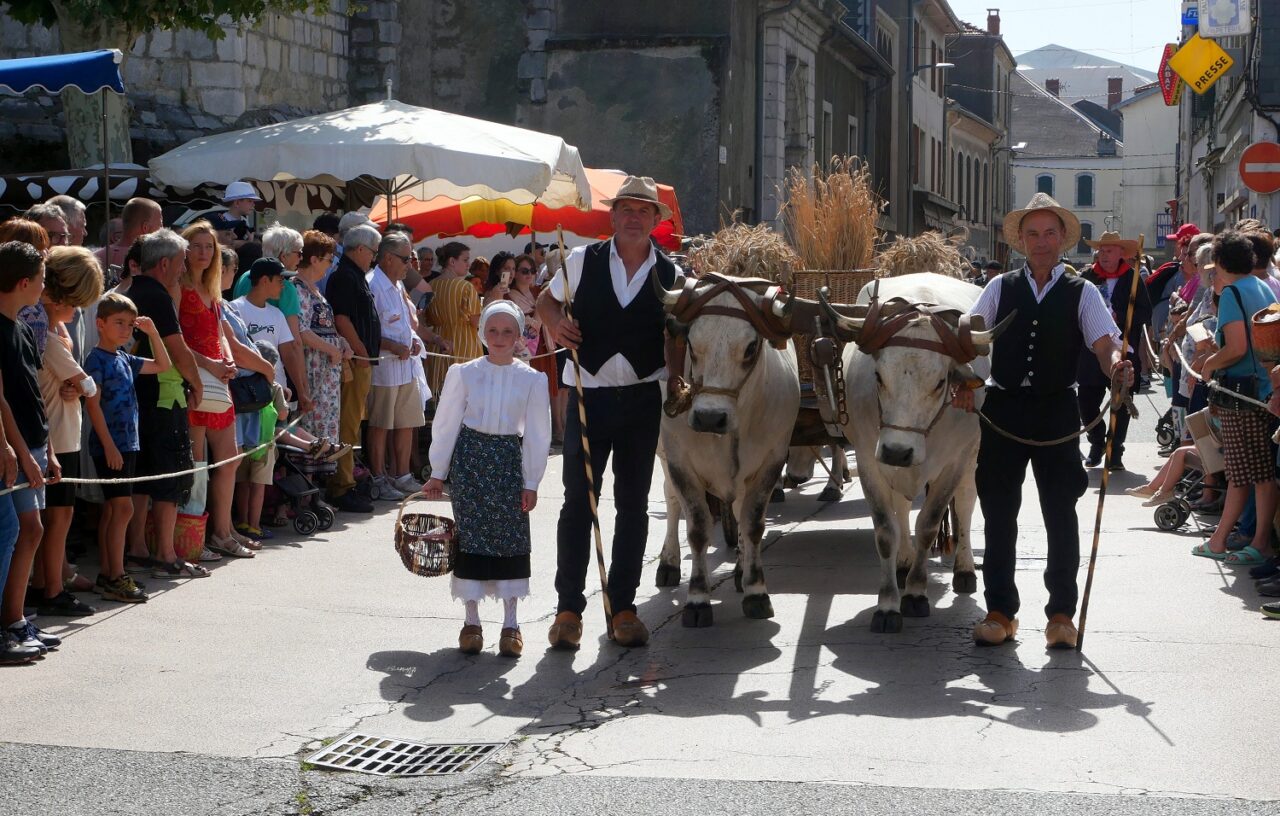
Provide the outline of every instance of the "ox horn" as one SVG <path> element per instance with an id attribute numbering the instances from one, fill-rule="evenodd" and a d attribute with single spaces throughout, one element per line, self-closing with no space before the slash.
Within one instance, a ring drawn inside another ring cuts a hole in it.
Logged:
<path id="1" fill-rule="evenodd" d="M 1017 314 L 1015 309 L 1005 319 L 989 330 L 971 332 L 970 336 L 973 344 L 979 355 L 989 354 L 992 342 L 1011 325 Z"/>
<path id="2" fill-rule="evenodd" d="M 676 304 L 680 297 L 681 293 L 679 290 L 667 290 L 660 281 L 655 269 L 650 271 L 650 278 L 654 293 L 659 299 L 664 307 L 668 309 Z"/>
<path id="3" fill-rule="evenodd" d="M 839 328 L 852 334 L 856 340 L 865 323 L 865 318 L 852 318 L 841 314 L 830 304 L 828 287 L 824 286 L 818 289 L 818 298 L 821 308 L 828 318 Z"/>
<path id="4" fill-rule="evenodd" d="M 776 296 L 770 299 L 770 303 L 773 315 L 785 325 L 789 327 L 791 318 L 795 303 L 795 299 L 794 295 L 788 295 L 785 301 L 781 302 Z"/>

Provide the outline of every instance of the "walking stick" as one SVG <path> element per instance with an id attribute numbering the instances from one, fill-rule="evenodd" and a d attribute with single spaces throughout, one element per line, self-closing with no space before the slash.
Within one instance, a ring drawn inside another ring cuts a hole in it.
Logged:
<path id="1" fill-rule="evenodd" d="M 577 349 L 571 349 L 580 424 L 580 437 L 583 450 L 584 464 L 588 487 L 588 494 L 593 526 L 596 558 L 602 590 L 601 594 L 608 638 L 613 639 L 612 610 L 608 592 L 608 583 L 594 477 L 590 446 L 587 431 L 587 421 L 583 395 L 582 372 Z M 572 306 L 573 296 L 567 267 L 562 225 L 557 225 L 557 232 L 561 269 L 565 282 L 565 309 L 567 319 L 572 319 Z"/>
<path id="2" fill-rule="evenodd" d="M 1110 461 L 1117 421 L 1117 402 L 1113 382 L 1113 388 L 1109 404 L 1110 413 L 1108 423 L 1108 430 L 1103 461 L 1104 465 L 1101 478 L 1100 490 L 1085 588 L 1081 603 L 1077 642 L 1077 652 L 1083 649 L 1088 608 L 1094 576 L 1100 541 L 1100 535 L 1104 504 L 1109 481 Z M 1141 264 L 1142 249 L 1145 243 L 1145 234 L 1141 234 L 1138 243 L 1137 254 L 1134 260 L 1132 284 L 1121 341 L 1121 360 L 1127 359 L 1127 345 L 1136 303 Z"/>

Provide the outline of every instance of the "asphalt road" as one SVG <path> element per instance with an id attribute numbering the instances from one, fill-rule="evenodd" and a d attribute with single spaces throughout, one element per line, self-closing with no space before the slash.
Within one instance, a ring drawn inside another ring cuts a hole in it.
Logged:
<path id="1" fill-rule="evenodd" d="M 534 598 L 521 607 L 527 655 L 516 662 L 495 655 L 498 606 L 482 607 L 490 646 L 476 658 L 455 652 L 460 613 L 443 579 L 417 579 L 402 570 L 392 550 L 393 505 L 306 541 L 285 536 L 252 561 L 220 564 L 208 580 L 151 583 L 158 591 L 145 606 L 102 604 L 98 616 L 52 629 L 67 635 L 63 648 L 39 664 L 0 672 L 0 814 L 187 814 L 578 813 L 1280 814 L 1280 783 L 1270 765 L 1279 719 L 1272 701 L 1280 654 L 1274 647 L 1280 626 L 1258 616 L 1251 581 L 1220 564 L 1186 555 L 1198 534 L 1155 531 L 1150 511 L 1124 495 L 1109 496 L 1085 653 L 1047 653 L 1042 646 L 1044 532 L 1030 484 L 1024 506 L 1019 572 L 1023 627 L 1018 643 L 980 650 L 968 640 L 982 597 L 953 594 L 945 565 L 934 563 L 930 618 L 911 619 L 898 636 L 869 632 L 877 581 L 870 523 L 856 482 L 838 504 L 819 504 L 816 480 L 771 509 L 764 561 L 776 616 L 766 622 L 743 618 L 721 547 L 713 548 L 715 627 L 685 630 L 679 623 L 684 590 L 652 587 L 653 567 L 665 522 L 661 502 L 651 504 L 650 551 L 639 611 L 655 634 L 649 648 L 624 652 L 603 639 L 598 605 L 589 606 L 583 649 L 572 655 L 543 650 L 553 608 L 554 530 L 560 495 L 557 457 L 534 515 Z M 466 777 L 391 779 L 310 768 L 301 757 L 356 729 L 369 734 L 430 742 L 507 742 L 494 761 Z M 1151 428 L 1164 401 L 1141 396 L 1125 472 L 1112 479 L 1112 493 L 1138 483 L 1158 464 Z M 1096 491 L 1079 504 L 1085 551 L 1091 538 Z M 612 510 L 608 486 L 602 506 L 608 535 Z"/>

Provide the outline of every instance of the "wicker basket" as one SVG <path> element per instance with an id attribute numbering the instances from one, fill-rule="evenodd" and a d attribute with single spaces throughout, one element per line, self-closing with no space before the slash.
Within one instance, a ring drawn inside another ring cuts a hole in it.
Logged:
<path id="1" fill-rule="evenodd" d="M 1251 322 L 1254 347 L 1256 355 L 1262 360 L 1269 363 L 1280 362 L 1280 304 L 1272 304 L 1267 307 L 1253 314 Z"/>
<path id="2" fill-rule="evenodd" d="M 793 295 L 810 300 L 816 300 L 821 287 L 826 286 L 829 290 L 829 298 L 832 303 L 853 304 L 862 288 L 875 277 L 875 270 L 871 269 L 853 270 L 799 270 L 794 272 L 790 289 Z M 809 355 L 809 347 L 814 337 L 806 331 L 797 331 L 794 337 L 797 351 L 799 376 L 802 383 L 811 383 L 814 378 L 814 370 Z"/>
<path id="3" fill-rule="evenodd" d="M 404 567 L 413 574 L 422 577 L 437 577 L 452 572 L 456 549 L 456 523 L 448 517 L 422 513 L 405 513 L 405 508 L 411 501 L 426 500 L 420 492 L 409 496 L 401 503 L 395 526 L 395 549 Z"/>

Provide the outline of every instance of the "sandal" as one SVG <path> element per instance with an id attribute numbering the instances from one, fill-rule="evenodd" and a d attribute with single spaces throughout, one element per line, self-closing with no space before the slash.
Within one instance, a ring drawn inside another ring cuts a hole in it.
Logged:
<path id="1" fill-rule="evenodd" d="M 243 535 L 233 529 L 231 532 L 230 537 L 245 547 L 251 550 L 257 551 L 262 549 L 262 544 L 255 539 Z"/>
<path id="2" fill-rule="evenodd" d="M 1235 567 L 1242 566 L 1247 566 L 1251 567 L 1260 565 L 1266 563 L 1270 557 L 1264 555 L 1252 545 L 1247 545 L 1242 549 L 1226 556 L 1222 561 L 1226 565 Z"/>
<path id="3" fill-rule="evenodd" d="M 316 459 L 322 459 L 331 448 L 331 444 L 326 439 L 318 438 L 306 449 L 306 454 L 309 458 Z"/>
<path id="4" fill-rule="evenodd" d="M 230 557 L 239 558 L 251 558 L 255 557 L 255 553 L 242 545 L 233 538 L 222 539 L 216 536 L 210 539 L 208 547 L 214 551 Z"/>
<path id="5" fill-rule="evenodd" d="M 148 556 L 141 556 L 130 554 L 126 554 L 124 558 L 126 574 L 141 574 L 146 572 L 155 568 L 159 562 Z"/>
<path id="6" fill-rule="evenodd" d="M 246 524 L 239 524 L 235 526 L 235 530 L 243 536 L 261 541 L 270 540 L 276 537 L 270 531 L 252 527 Z"/>
<path id="7" fill-rule="evenodd" d="M 213 551 L 207 546 L 203 547 L 198 559 L 200 562 L 205 563 L 219 562 L 223 559 L 222 555 Z"/>
<path id="8" fill-rule="evenodd" d="M 94 590 L 94 582 L 77 573 L 73 573 L 73 575 L 64 581 L 64 589 L 73 592 L 89 592 Z"/>
<path id="9" fill-rule="evenodd" d="M 1206 542 L 1195 547 L 1190 551 L 1193 556 L 1202 557 L 1220 561 L 1226 559 L 1228 552 L 1218 552 L 1212 551 Z"/>
<path id="10" fill-rule="evenodd" d="M 328 462 L 335 462 L 348 454 L 354 449 L 352 445 L 347 443 L 342 443 L 335 446 L 331 446 L 330 451 L 324 458 L 323 461 Z"/>
<path id="11" fill-rule="evenodd" d="M 209 577 L 211 574 L 209 570 L 201 566 L 180 559 L 169 563 L 159 562 L 152 573 L 152 577 L 159 578 L 198 578 Z"/>

